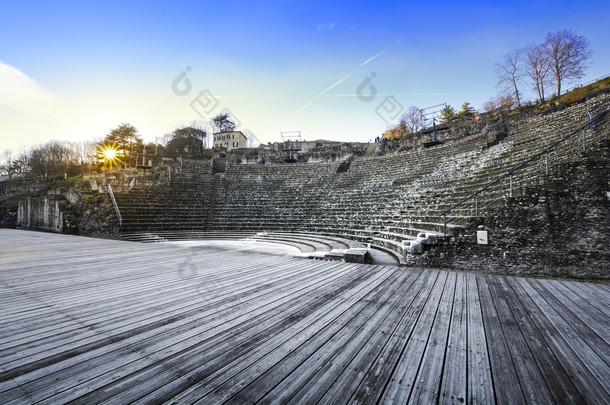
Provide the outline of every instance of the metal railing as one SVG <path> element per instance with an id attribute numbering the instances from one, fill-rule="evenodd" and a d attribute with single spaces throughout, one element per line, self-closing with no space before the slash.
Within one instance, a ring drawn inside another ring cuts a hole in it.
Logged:
<path id="1" fill-rule="evenodd" d="M 119 226 L 122 226 L 122 217 L 117 203 L 111 186 L 109 183 L 107 186 L 108 192 L 111 198 L 117 217 L 119 221 Z"/>
<path id="2" fill-rule="evenodd" d="M 545 172 L 548 176 L 549 172 L 548 153 L 553 149 L 559 145 L 572 137 L 576 134 L 582 131 L 582 152 L 585 152 L 586 145 L 585 134 L 585 129 L 588 128 L 592 130 L 593 123 L 610 112 L 610 110 L 607 110 L 593 117 L 587 111 L 588 123 L 578 128 L 569 134 L 560 139 L 514 168 L 478 190 L 443 212 L 438 215 L 443 217 L 444 225 L 444 234 L 447 235 L 447 213 L 460 206 L 466 202 L 474 198 L 475 204 L 475 216 L 478 217 L 479 206 L 478 205 L 478 195 L 485 191 L 505 178 L 509 177 L 510 185 L 509 195 L 512 197 L 513 185 L 512 175 L 543 155 L 545 155 Z"/>

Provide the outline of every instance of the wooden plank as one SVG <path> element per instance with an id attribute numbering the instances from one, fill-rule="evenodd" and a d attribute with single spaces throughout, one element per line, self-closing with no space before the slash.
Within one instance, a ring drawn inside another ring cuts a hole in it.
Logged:
<path id="1" fill-rule="evenodd" d="M 115 340 L 123 340 L 118 338 L 121 334 L 125 334 L 129 335 L 129 330 L 136 330 L 144 328 L 154 329 L 155 323 L 159 323 L 159 320 L 149 316 L 144 317 L 139 317 L 136 323 L 131 318 L 123 319 L 115 326 L 115 320 L 110 320 L 108 324 L 110 328 L 105 327 L 103 323 L 98 326 L 92 333 L 87 333 L 92 337 L 84 339 L 80 339 L 79 333 L 74 336 L 80 346 L 89 345 L 90 348 L 97 346 L 103 345 L 103 340 L 110 335 Z M 34 347 L 34 352 L 29 353 L 29 358 L 33 361 L 43 358 L 48 358 L 56 354 L 62 357 L 69 357 L 64 347 L 57 345 L 55 350 L 44 347 L 42 351 L 40 347 Z M 200 314 L 201 310 L 201 303 L 197 303 L 188 311 L 179 311 L 175 313 L 160 311 L 166 319 L 170 319 L 174 316 L 178 316 L 181 318 L 188 318 L 189 314 Z M 235 300 L 248 292 L 241 292 L 230 297 L 221 296 L 225 300 L 215 300 L 205 303 L 208 308 L 215 308 L 220 305 L 229 304 L 235 304 Z M 268 288 L 269 284 L 253 287 L 251 291 L 263 290 Z M 6 363 L 2 366 L 8 371 L 12 365 L 8 362 L 9 356 L 5 357 Z M 278 278 L 276 283 L 287 282 L 282 278 Z M 24 355 L 22 350 L 15 355 Z M 39 368 L 33 362 L 32 367 Z M 103 332 L 100 340 L 99 332 Z M 23 366 L 20 370 L 14 372 L 22 372 Z"/>
<path id="2" fill-rule="evenodd" d="M 156 376 L 155 381 L 164 378 L 164 374 L 167 370 L 166 364 L 172 364 L 187 373 L 190 367 L 195 367 L 199 365 L 203 355 L 198 355 L 192 350 L 205 351 L 205 356 L 214 356 L 223 352 L 223 345 L 238 345 L 240 339 L 246 342 L 251 335 L 246 334 L 239 338 L 240 330 L 244 331 L 253 329 L 244 329 L 248 324 L 261 330 L 265 329 L 263 314 L 266 318 L 279 315 L 286 312 L 285 305 L 292 303 L 290 297 L 282 298 L 282 306 L 275 305 L 276 309 L 271 308 L 275 313 L 263 313 L 264 307 L 256 306 L 252 308 L 261 314 L 258 318 L 256 313 L 238 313 L 231 316 L 238 316 L 234 320 L 221 316 L 214 315 L 218 322 L 217 325 L 212 324 L 207 327 L 208 322 L 202 320 L 201 325 L 194 335 L 189 331 L 190 338 L 163 348 L 156 355 L 154 349 L 147 350 L 147 358 L 153 356 L 157 359 L 157 363 L 150 366 L 148 370 L 139 371 L 142 367 L 135 363 L 128 369 L 122 367 L 114 372 L 115 376 L 120 372 L 126 381 L 141 379 L 147 375 Z M 146 392 L 145 385 L 138 385 L 134 383 L 129 385 L 138 397 Z M 233 334 L 235 334 L 235 339 L 226 339 Z M 189 336 L 181 335 L 181 340 Z M 316 280 L 320 282 L 324 284 L 324 280 Z M 219 338 L 222 343 L 218 343 Z M 126 392 L 125 395 L 131 395 Z"/>
<path id="3" fill-rule="evenodd" d="M 500 316 L 496 310 L 495 301 L 490 290 L 487 278 L 483 275 L 477 275 L 477 281 L 479 289 L 479 295 L 486 338 L 487 348 L 489 354 L 494 391 L 496 399 L 508 404 L 525 403 L 526 401 L 505 336 L 502 329 Z"/>
<path id="4" fill-rule="evenodd" d="M 513 289 L 511 285 L 516 283 L 514 278 L 497 277 L 497 290 L 498 297 L 504 300 L 513 313 L 516 325 L 522 333 L 523 341 L 529 350 L 523 350 L 531 354 L 538 367 L 534 372 L 539 373 L 549 388 L 548 393 L 552 398 L 544 398 L 545 401 L 558 403 L 562 402 L 577 403 L 583 400 L 561 363 L 554 354 L 548 343 L 540 333 L 528 312 L 538 310 L 537 306 L 526 308 L 521 300 L 518 290 Z M 532 381 L 537 389 L 542 389 L 532 377 Z M 523 356 L 524 361 L 530 358 Z"/>
<path id="5" fill-rule="evenodd" d="M 227 400 L 236 394 L 232 401 L 246 400 L 250 401 L 263 396 L 273 388 L 273 393 L 279 397 L 290 397 L 304 385 L 319 371 L 325 367 L 326 360 L 330 358 L 348 342 L 376 313 L 379 306 L 395 293 L 400 286 L 400 272 L 395 272 L 376 290 L 371 293 L 368 298 L 343 313 L 336 327 L 328 331 L 323 330 L 311 338 L 303 345 L 291 353 L 259 376 L 244 376 L 248 379 L 229 380 L 222 386 L 203 398 L 203 402 L 212 403 L 221 402 Z M 244 387 L 237 392 L 234 392 L 237 387 Z M 274 397 L 273 402 L 282 399 Z M 291 375 L 289 379 L 283 378 L 287 375 Z"/>
<path id="6" fill-rule="evenodd" d="M 257 378 L 263 378 L 262 373 L 274 367 L 281 370 L 273 375 L 288 374 L 290 369 L 298 361 L 293 358 L 296 353 L 303 361 L 307 358 L 308 354 L 305 350 L 315 351 L 311 345 L 303 346 L 322 335 L 329 336 L 338 331 L 344 323 L 340 322 L 347 311 L 355 310 L 355 307 L 362 306 L 362 299 L 378 289 L 391 276 L 393 272 L 377 271 L 367 281 L 337 294 L 336 299 L 330 300 L 316 312 L 312 313 L 310 319 L 306 318 L 287 329 L 285 333 L 270 341 L 268 345 L 257 347 L 247 355 L 216 368 L 209 376 L 201 376 L 201 370 L 196 370 L 186 377 L 196 379 L 197 383 L 188 388 L 182 393 L 172 398 L 176 402 L 192 402 L 225 385 L 235 393 L 252 381 Z M 286 368 L 282 369 L 281 361 L 292 355 L 292 362 L 285 361 Z M 159 397 L 157 392 L 150 399 Z M 141 398 L 146 403 L 147 397 Z"/>
<path id="7" fill-rule="evenodd" d="M 106 354 L 104 363 L 92 366 L 87 362 L 79 364 L 77 368 L 71 370 L 73 377 L 65 383 L 76 384 L 87 380 L 88 376 L 102 375 L 106 372 L 112 370 L 115 380 L 122 375 L 126 375 L 146 366 L 153 359 L 170 359 L 173 353 L 179 353 L 192 345 L 199 346 L 201 341 L 206 339 L 205 330 L 210 337 L 224 332 L 233 333 L 229 328 L 233 325 L 253 317 L 252 313 L 235 312 L 236 305 L 241 305 L 245 311 L 252 311 L 252 296 L 246 296 L 242 302 L 238 300 L 220 306 L 216 304 L 208 305 L 209 311 L 198 310 L 198 319 L 190 319 L 186 318 L 179 322 L 168 323 L 168 329 L 164 331 L 165 327 L 152 329 L 148 332 L 135 337 L 134 341 L 135 347 L 130 349 L 127 341 L 117 343 L 119 350 L 115 356 L 109 358 Z M 260 297 L 266 299 L 257 303 L 254 308 L 260 312 L 267 306 L 274 303 L 291 302 L 291 297 L 295 292 L 294 288 L 284 291 L 284 299 L 273 290 L 264 292 Z M 310 284 L 323 283 L 331 279 L 333 274 L 331 273 L 320 279 L 312 279 Z M 92 380 L 87 382 L 86 389 L 91 391 L 95 386 Z M 34 382 L 39 386 L 45 388 L 45 381 L 39 379 Z M 309 286 L 305 284 L 298 287 L 296 292 L 305 290 Z M 80 390 L 72 390 L 65 394 L 72 396 L 76 395 Z M 148 359 L 144 362 L 136 362 L 137 358 Z M 231 317 L 221 316 L 223 310 Z M 104 377 L 94 379 L 103 383 Z M 326 269 L 321 269 L 321 273 L 328 273 Z M 68 374 L 63 369 L 62 374 Z M 278 307 L 280 312 L 284 310 Z"/>
<path id="8" fill-rule="evenodd" d="M 448 337 L 446 345 L 446 353 L 441 382 L 440 391 L 437 402 L 440 404 L 460 404 L 465 402 L 467 397 L 466 393 L 468 384 L 467 380 L 468 346 L 468 332 L 467 327 L 468 323 L 466 274 L 462 272 L 456 274 L 455 290 Z"/>
<path id="9" fill-rule="evenodd" d="M 81 297 L 74 295 L 71 300 L 82 303 L 81 305 L 65 304 L 72 312 L 77 311 L 80 318 L 90 313 L 101 314 L 112 314 L 113 310 L 117 311 L 130 312 L 130 308 L 125 308 L 126 300 L 129 305 L 134 304 L 143 306 L 150 304 L 143 302 L 149 299 L 154 301 L 153 293 L 161 295 L 178 290 L 182 290 L 182 296 L 192 295 L 192 284 L 198 285 L 206 282 L 206 293 L 211 292 L 211 287 L 220 288 L 225 288 L 225 284 L 229 286 L 229 279 L 206 274 L 201 274 L 196 277 L 182 277 L 175 270 L 162 278 L 153 274 L 146 278 L 148 283 L 142 288 L 142 283 L 135 280 L 130 281 L 121 279 L 113 286 L 114 294 L 107 291 L 100 293 L 96 291 L 86 295 L 88 288 L 80 287 L 86 292 Z M 248 266 L 244 266 L 245 274 L 250 274 L 250 279 L 255 278 L 258 267 L 254 267 L 248 270 Z M 30 318 L 28 328 L 38 325 Z M 61 304 L 53 303 L 54 307 L 62 308 Z M 12 331 L 16 331 L 20 328 L 14 326 Z M 49 327 L 57 325 L 49 320 L 51 324 Z M 285 268 L 290 270 L 290 264 Z M 196 279 L 198 284 L 194 283 Z"/>
<path id="10" fill-rule="evenodd" d="M 444 367 L 448 349 L 448 339 L 449 339 L 456 285 L 456 280 L 457 274 L 451 271 L 448 276 L 428 340 L 425 351 L 409 402 L 410 404 L 429 403 L 438 403 Z M 464 373 L 465 367 L 461 370 L 453 370 L 459 373 Z M 465 383 L 461 387 L 465 390 Z M 465 395 L 460 398 L 464 399 Z"/>
<path id="11" fill-rule="evenodd" d="M 495 402 L 494 387 L 491 372 L 490 357 L 487 344 L 485 328 L 481 306 L 480 294 L 477 275 L 470 273 L 466 275 L 467 281 L 466 291 L 467 303 L 467 341 L 468 350 L 467 357 L 468 361 L 467 368 L 467 404 L 483 404 Z"/>
<path id="12" fill-rule="evenodd" d="M 51 337 L 56 340 L 62 340 L 63 344 L 67 343 L 64 336 L 70 333 L 71 327 L 58 320 L 65 319 L 67 324 L 73 323 L 72 317 L 67 312 L 77 315 L 81 323 L 94 323 L 97 327 L 101 326 L 100 322 L 109 322 L 113 316 L 122 318 L 127 321 L 128 317 L 137 317 L 142 316 L 137 311 L 149 313 L 157 307 L 161 307 L 167 312 L 166 304 L 172 301 L 179 303 L 197 298 L 193 293 L 191 286 L 185 289 L 185 285 L 193 284 L 194 280 L 172 276 L 173 280 L 167 282 L 156 277 L 154 286 L 141 290 L 141 283 L 137 283 L 137 290 L 129 289 L 129 292 L 111 295 L 107 292 L 101 296 L 92 294 L 84 300 L 80 300 L 84 305 L 60 306 L 54 303 L 53 306 L 59 310 L 54 313 L 46 315 L 48 322 L 43 319 L 35 321 L 31 319 L 29 324 L 19 328 L 15 325 L 12 329 L 13 336 L 4 339 L 3 346 L 18 344 L 19 338 L 27 341 L 27 337 L 33 334 L 37 340 L 46 337 Z M 230 279 L 212 278 L 210 287 L 225 289 Z M 231 291 L 232 287 L 239 286 L 243 282 L 240 273 L 240 278 L 235 278 L 235 282 L 227 289 Z M 124 281 L 119 289 L 118 285 L 115 290 L 119 291 L 125 289 L 128 284 Z M 200 283 L 199 279 L 207 280 L 203 274 L 195 283 Z M 82 324 L 77 324 L 73 328 L 81 328 Z M 152 307 L 147 301 L 151 301 L 156 304 Z M 206 293 L 214 292 L 210 288 Z M 257 269 L 253 268 L 251 275 Z M 40 318 L 45 318 L 43 313 Z"/>
<path id="13" fill-rule="evenodd" d="M 429 297 L 429 291 L 434 285 L 440 272 L 426 271 L 426 277 L 416 284 L 413 289 L 413 293 L 415 297 L 408 309 L 403 312 L 402 317 L 396 326 L 394 332 L 381 352 L 368 368 L 359 372 L 359 376 L 364 373 L 361 380 L 355 379 L 358 384 L 353 393 L 350 402 L 359 403 L 376 403 L 390 380 L 393 371 L 399 361 L 403 348 L 408 340 L 425 305 Z M 351 392 L 346 389 L 343 394 Z"/>
<path id="14" fill-rule="evenodd" d="M 387 300 L 379 300 L 377 308 L 369 319 L 365 321 L 352 337 L 338 344 L 332 339 L 325 344 L 326 350 L 324 358 L 321 358 L 322 363 L 315 374 L 293 394 L 293 398 L 306 403 L 335 403 L 332 396 L 344 394 L 341 390 L 341 385 L 350 384 L 357 373 L 370 363 L 371 357 L 385 345 L 390 336 L 384 329 L 388 327 L 394 327 L 402 312 L 400 305 L 416 278 L 409 273 L 401 273 L 401 278 L 395 282 L 400 286 Z M 266 402 L 272 403 L 288 399 L 283 397 L 275 398 L 268 396 Z M 300 368 L 310 368 L 304 362 Z M 350 377 L 350 381 L 346 381 L 345 377 L 347 373 Z M 337 346 L 333 349 L 331 345 Z"/>
<path id="15" fill-rule="evenodd" d="M 587 365 L 587 369 L 594 378 L 590 383 L 595 391 L 596 385 L 601 385 L 606 394 L 610 396 L 610 388 L 607 384 L 610 379 L 610 369 L 602 357 L 607 357 L 610 352 L 610 348 L 593 332 L 585 325 L 567 308 L 542 286 L 540 280 L 532 279 L 518 280 L 523 284 L 535 290 L 536 302 L 550 322 L 568 344 L 575 356 L 569 359 L 568 363 L 580 361 Z M 596 391 L 596 403 L 601 398 L 607 398 Z M 586 396 L 582 390 L 589 391 L 586 387 L 577 386 L 582 395 Z M 528 290 L 530 297 L 534 294 Z"/>
<path id="16" fill-rule="evenodd" d="M 528 401 L 610 403 L 610 377 L 607 306 L 610 296 L 608 284 L 557 280 L 543 280 L 326 262 L 204 249 L 189 261 L 186 249 L 31 232 L 0 230 L 0 391 L 1 403 L 88 403 L 95 401 L 146 403 L 157 402 L 192 403 L 199 401 L 259 402 L 380 403 L 384 401 L 458 403 L 464 397 L 468 403 L 522 403 Z M 532 394 L 532 387 L 550 387 Z"/>
<path id="17" fill-rule="evenodd" d="M 532 288 L 526 280 L 522 278 L 515 278 L 512 287 L 517 291 L 536 327 L 540 330 L 544 331 L 544 337 L 557 359 L 565 368 L 572 382 L 586 403 L 607 403 L 599 400 L 605 398 L 606 394 L 603 387 L 598 383 L 588 368 L 580 359 L 573 350 L 562 334 L 549 319 L 556 316 L 550 309 L 543 297 L 538 294 L 536 290 Z"/>
<path id="18" fill-rule="evenodd" d="M 567 286 L 568 283 L 561 283 L 554 280 L 550 280 L 545 285 L 546 289 L 553 294 L 568 307 L 572 309 L 584 323 L 596 333 L 606 344 L 610 344 L 610 314 L 601 311 L 596 307 L 586 304 L 590 301 L 578 295 L 583 293 L 580 291 L 574 291 Z"/>
<path id="19" fill-rule="evenodd" d="M 182 377 L 182 373 L 186 374 L 204 363 L 208 373 L 219 365 L 248 353 L 254 347 L 267 344 L 267 340 L 271 337 L 282 333 L 292 322 L 296 322 L 323 303 L 314 296 L 319 293 L 323 297 L 334 294 L 333 290 L 324 291 L 313 292 L 308 296 L 310 305 L 303 305 L 304 296 L 297 299 L 287 300 L 281 306 L 263 313 L 250 315 L 247 320 L 229 329 L 223 334 L 207 339 L 201 339 L 194 340 L 192 345 L 171 357 L 163 355 L 160 362 L 147 369 L 135 370 L 129 373 L 121 373 L 125 376 L 121 380 L 122 392 L 111 395 L 114 401 L 131 403 L 145 394 L 152 391 L 161 386 L 165 386 L 178 379 L 181 383 L 180 388 L 188 387 L 193 381 Z M 84 403 L 94 399 L 105 398 L 108 393 L 102 388 L 79 398 Z M 293 309 L 292 311 L 286 309 L 289 304 Z M 181 370 L 178 374 L 174 370 Z"/>
<path id="20" fill-rule="evenodd" d="M 373 329 L 373 322 L 367 322 L 367 328 L 363 328 L 360 334 L 366 334 L 361 345 L 355 345 L 353 339 L 341 349 L 340 355 L 330 360 L 335 370 L 322 377 L 318 377 L 318 380 L 326 380 L 326 392 L 318 381 L 314 384 L 316 388 L 311 390 L 316 395 L 294 395 L 301 400 L 311 402 L 317 401 L 318 404 L 335 404 L 345 400 L 345 395 L 354 391 L 364 378 L 371 366 L 385 348 L 389 345 L 396 333 L 405 314 L 411 307 L 425 281 L 430 278 L 430 274 L 421 273 L 410 279 L 408 285 L 403 284 L 402 291 L 392 296 L 388 303 L 391 307 L 386 317 L 379 320 L 378 327 Z M 307 385 L 301 390 L 307 392 Z"/>
<path id="21" fill-rule="evenodd" d="M 582 320 L 582 314 L 573 312 L 578 308 L 572 307 L 568 307 L 565 302 L 561 300 L 550 291 L 550 284 L 545 280 L 532 280 L 531 283 L 543 297 L 557 309 L 557 313 L 570 325 L 572 329 L 576 331 L 576 335 L 587 343 L 587 344 L 607 366 L 610 366 L 610 347 L 607 342 L 596 333 L 591 328 L 587 323 Z M 610 373 L 609 375 L 607 381 L 610 381 Z"/>
<path id="22" fill-rule="evenodd" d="M 503 277 L 487 277 L 488 281 L 488 285 L 494 301 L 499 320 L 512 361 L 514 365 L 527 403 L 548 403 L 552 402 L 552 396 L 550 390 L 539 369 L 534 359 L 533 354 L 528 344 L 529 336 L 525 337 L 518 327 L 519 320 L 515 318 L 511 307 L 507 302 L 505 298 L 500 283 Z"/>
<path id="23" fill-rule="evenodd" d="M 610 292 L 610 284 L 607 282 L 600 282 L 596 283 L 572 281 L 567 281 L 563 283 L 570 289 L 580 291 L 582 296 L 587 300 L 587 304 L 596 308 L 602 311 L 606 311 L 609 304 L 610 304 L 608 295 Z"/>
<path id="24" fill-rule="evenodd" d="M 600 326 L 606 326 L 610 325 L 610 314 L 607 310 L 610 305 L 610 299 L 607 292 L 605 299 L 601 301 L 594 297 L 593 292 L 600 293 L 599 288 L 602 284 L 598 283 L 594 284 L 570 281 L 569 282 L 554 280 L 549 284 L 557 289 L 553 291 L 561 291 L 564 297 L 567 297 L 573 304 L 578 306 L 580 310 L 586 312 L 595 320 L 587 323 L 594 324 Z M 609 332 L 601 331 L 600 335 L 602 338 L 610 336 Z"/>
<path id="25" fill-rule="evenodd" d="M 408 340 L 405 344 L 401 356 L 390 380 L 380 399 L 380 402 L 395 402 L 406 403 L 412 391 L 428 341 L 433 322 L 447 279 L 448 273 L 441 273 L 437 279 L 429 298 Z"/>

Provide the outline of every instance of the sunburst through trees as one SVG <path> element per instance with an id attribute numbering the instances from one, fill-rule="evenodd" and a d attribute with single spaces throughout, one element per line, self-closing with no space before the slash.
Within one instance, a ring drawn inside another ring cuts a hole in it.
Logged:
<path id="1" fill-rule="evenodd" d="M 124 154 L 122 150 L 114 143 L 106 143 L 98 146 L 97 154 L 98 158 L 104 166 L 112 168 L 114 166 L 118 167 L 119 165 L 126 163 L 121 159 Z"/>

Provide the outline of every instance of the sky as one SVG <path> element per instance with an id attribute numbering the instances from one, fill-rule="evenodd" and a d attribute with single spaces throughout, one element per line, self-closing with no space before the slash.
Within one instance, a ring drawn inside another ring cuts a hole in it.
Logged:
<path id="1" fill-rule="evenodd" d="M 546 34 L 568 28 L 589 39 L 593 55 L 583 83 L 610 74 L 610 1 L 437 2 L 433 3 L 403 1 L 260 1 L 54 1 L 0 0 L 0 153 L 8 148 L 15 152 L 49 141 L 97 141 L 124 122 L 135 126 L 146 141 L 155 142 L 178 127 L 197 121 L 202 125 L 218 113 L 229 112 L 238 129 L 250 134 L 260 143 L 280 141 L 282 132 L 299 131 L 304 140 L 322 139 L 366 142 L 380 135 L 410 106 L 421 108 L 446 103 L 458 108 L 466 101 L 478 108 L 497 93 L 494 64 L 510 51 L 543 41 Z M 530 99 L 536 98 L 527 84 L 523 86 Z"/>

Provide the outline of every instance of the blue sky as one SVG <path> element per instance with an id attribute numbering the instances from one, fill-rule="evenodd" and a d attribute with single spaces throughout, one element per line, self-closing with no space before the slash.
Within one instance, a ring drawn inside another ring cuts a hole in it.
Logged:
<path id="1" fill-rule="evenodd" d="M 494 64 L 511 50 L 542 41 L 546 33 L 568 28 L 590 39 L 593 59 L 583 83 L 610 73 L 610 5 L 607 1 L 503 2 L 437 2 L 433 5 L 407 2 L 309 2 L 185 1 L 164 2 L 140 1 L 53 1 L 35 2 L 27 1 L 0 1 L 0 150 L 23 148 L 52 139 L 77 141 L 98 139 L 123 122 L 134 124 L 146 140 L 153 141 L 181 125 L 227 111 L 261 142 L 279 141 L 281 131 L 300 130 L 304 139 L 329 139 L 345 141 L 367 141 L 381 134 L 400 111 L 414 105 L 421 108 L 445 102 L 458 107 L 466 100 L 477 108 L 496 93 Z"/>

